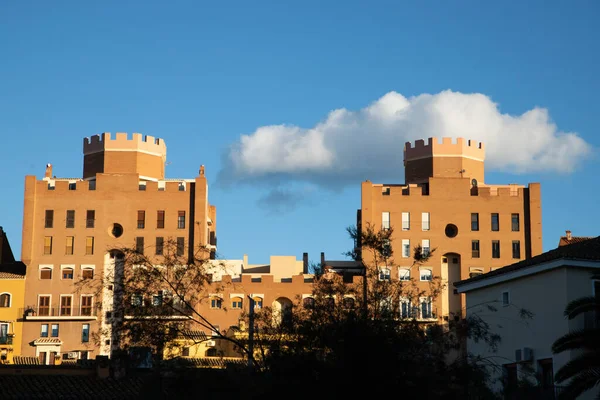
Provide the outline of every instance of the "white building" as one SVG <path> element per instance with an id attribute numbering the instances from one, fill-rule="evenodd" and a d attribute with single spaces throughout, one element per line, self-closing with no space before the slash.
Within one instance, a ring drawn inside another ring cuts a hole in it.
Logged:
<path id="1" fill-rule="evenodd" d="M 468 340 L 467 347 L 469 353 L 493 362 L 496 367 L 490 365 L 490 371 L 494 377 L 489 384 L 494 390 L 501 391 L 504 385 L 514 385 L 517 379 L 537 380 L 545 393 L 544 398 L 553 398 L 553 394 L 561 389 L 554 386 L 554 374 L 575 355 L 571 350 L 557 354 L 552 353 L 552 345 L 558 338 L 571 331 L 584 328 L 595 321 L 587 315 L 568 320 L 564 315 L 565 306 L 571 301 L 583 297 L 595 295 L 600 296 L 600 237 L 560 247 L 537 256 L 488 273 L 455 283 L 457 291 L 466 295 L 466 316 L 477 316 L 487 323 L 491 331 L 502 338 L 495 353 L 485 343 Z M 587 392 L 582 398 L 595 398 L 597 389 Z M 534 314 L 530 318 L 524 315 L 523 310 Z"/>

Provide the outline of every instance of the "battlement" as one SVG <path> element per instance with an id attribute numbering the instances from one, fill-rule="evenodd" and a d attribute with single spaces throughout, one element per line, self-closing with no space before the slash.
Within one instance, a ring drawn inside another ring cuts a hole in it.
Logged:
<path id="1" fill-rule="evenodd" d="M 94 135 L 89 138 L 84 138 L 83 143 L 83 151 L 85 155 L 106 151 L 138 151 L 166 157 L 166 145 L 163 139 L 137 133 L 133 133 L 130 139 L 127 133 L 116 133 L 115 137 L 111 139 L 111 133 L 106 132 L 98 135 Z"/>
<path id="2" fill-rule="evenodd" d="M 473 159 L 479 161 L 484 161 L 485 157 L 485 148 L 482 142 L 460 138 L 443 137 L 441 141 L 437 138 L 428 138 L 427 143 L 422 139 L 415 141 L 414 145 L 410 142 L 406 142 L 404 148 L 404 160 L 406 161 L 438 156 L 443 157 L 464 157 Z"/>

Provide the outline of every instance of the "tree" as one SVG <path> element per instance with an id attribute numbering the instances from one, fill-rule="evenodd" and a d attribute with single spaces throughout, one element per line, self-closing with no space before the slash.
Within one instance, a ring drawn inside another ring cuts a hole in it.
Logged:
<path id="1" fill-rule="evenodd" d="M 440 278 L 434 278 L 423 287 L 420 282 L 391 279 L 383 268 L 396 268 L 391 247 L 392 229 L 378 231 L 367 226 L 361 233 L 355 228 L 348 228 L 351 237 L 361 244 L 361 252 L 355 247 L 349 254 L 364 265 L 362 275 L 349 277 L 317 266 L 314 278 L 312 297 L 303 299 L 298 298 L 290 310 L 283 313 L 268 307 L 256 312 L 256 346 L 265 372 L 270 378 L 274 393 L 283 388 L 298 395 L 310 395 L 318 385 L 318 395 L 353 396 L 357 392 L 366 390 L 370 395 L 383 394 L 395 390 L 402 393 L 414 392 L 426 398 L 480 398 L 493 397 L 486 385 L 487 370 L 465 356 L 448 359 L 449 351 L 463 348 L 465 337 L 476 335 L 483 340 L 492 340 L 485 329 L 475 330 L 463 319 L 443 324 L 437 318 L 426 319 L 424 315 L 411 308 L 410 313 L 404 313 L 400 299 L 418 299 L 422 297 L 437 297 L 443 288 Z M 411 269 L 427 262 L 433 251 L 426 253 L 418 245 L 414 250 Z"/>
<path id="2" fill-rule="evenodd" d="M 105 310 L 111 310 L 111 315 L 105 315 L 106 320 L 104 326 L 93 336 L 102 348 L 110 340 L 110 350 L 113 355 L 136 348 L 149 348 L 159 364 L 166 352 L 175 352 L 184 339 L 187 345 L 200 343 L 211 338 L 204 335 L 199 335 L 197 330 L 210 331 L 221 339 L 232 342 L 238 346 L 242 352 L 247 351 L 236 339 L 228 336 L 208 320 L 201 312 L 201 304 L 207 301 L 209 292 L 214 293 L 223 289 L 221 282 L 213 282 L 212 275 L 222 271 L 226 266 L 209 259 L 210 249 L 202 247 L 185 252 L 180 244 L 176 240 L 166 239 L 160 246 L 149 252 L 136 246 L 113 249 L 110 253 L 111 262 L 105 266 L 103 277 L 81 281 L 81 288 L 93 288 L 101 299 Z"/>
<path id="3" fill-rule="evenodd" d="M 576 398 L 585 392 L 596 387 L 600 384 L 600 328 L 598 324 L 598 317 L 600 313 L 600 299 L 592 296 L 577 299 L 570 302 L 565 308 L 564 315 L 570 320 L 584 314 L 587 318 L 594 316 L 594 323 L 588 325 L 584 328 L 570 332 L 557 339 L 552 346 L 553 353 L 557 354 L 566 351 L 576 351 L 570 354 L 577 354 L 555 373 L 555 383 L 567 382 L 566 387 L 560 392 L 559 399 L 572 399 Z M 600 392 L 597 397 L 600 398 Z"/>

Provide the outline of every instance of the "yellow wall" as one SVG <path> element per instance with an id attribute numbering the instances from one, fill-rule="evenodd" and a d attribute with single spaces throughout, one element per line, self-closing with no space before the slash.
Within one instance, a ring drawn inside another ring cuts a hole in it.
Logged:
<path id="1" fill-rule="evenodd" d="M 20 355 L 22 336 L 22 323 L 16 321 L 22 318 L 22 309 L 24 306 L 24 300 L 25 278 L 15 278 L 4 279 L 0 278 L 0 293 L 11 293 L 11 302 L 9 308 L 0 307 L 0 321 L 4 322 L 9 321 L 9 335 L 13 334 L 12 341 L 12 345 L 4 344 L 0 344 L 0 355 L 7 349 L 7 361 L 0 360 L 0 363 L 12 363 L 13 356 Z"/>

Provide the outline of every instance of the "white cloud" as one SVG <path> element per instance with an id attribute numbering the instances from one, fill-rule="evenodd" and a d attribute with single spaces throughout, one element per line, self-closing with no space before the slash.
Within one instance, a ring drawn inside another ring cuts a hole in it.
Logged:
<path id="1" fill-rule="evenodd" d="M 367 179 L 403 182 L 403 148 L 405 142 L 432 137 L 461 137 L 484 142 L 486 147 L 486 169 L 516 173 L 547 172 L 569 173 L 575 170 L 579 162 L 591 154 L 591 146 L 575 133 L 560 131 L 552 121 L 546 109 L 536 107 L 520 115 L 503 114 L 489 97 L 480 93 L 466 94 L 447 90 L 436 94 L 423 94 L 408 98 L 396 92 L 389 92 L 365 108 L 356 111 L 337 109 L 330 112 L 322 122 L 311 128 L 303 128 L 292 125 L 275 125 L 259 127 L 253 134 L 243 136 L 226 152 L 224 166 L 220 174 L 220 180 L 232 182 L 252 182 L 261 181 L 278 185 L 291 181 L 304 181 L 319 185 L 341 187 Z"/>

